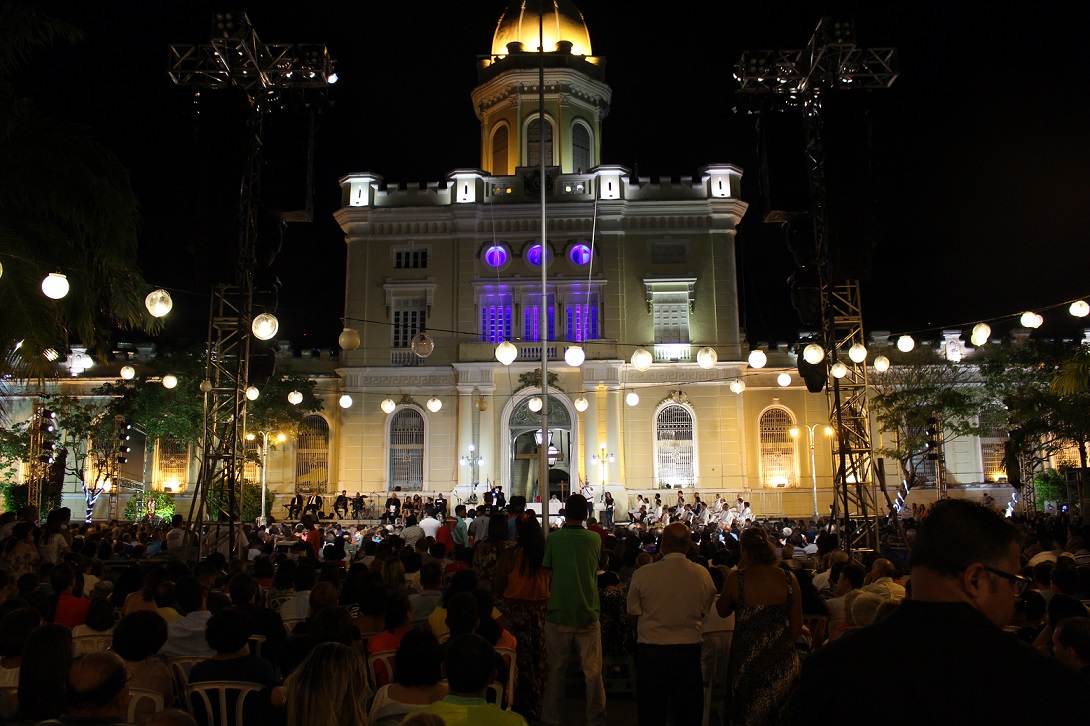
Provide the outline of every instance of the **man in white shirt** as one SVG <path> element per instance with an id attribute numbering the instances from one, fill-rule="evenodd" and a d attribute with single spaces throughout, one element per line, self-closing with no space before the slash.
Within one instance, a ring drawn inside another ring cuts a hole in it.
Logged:
<path id="1" fill-rule="evenodd" d="M 864 591 L 879 595 L 887 599 L 899 601 L 905 599 L 906 591 L 904 587 L 895 582 L 892 578 L 895 573 L 894 565 L 889 559 L 879 558 L 874 561 L 871 571 L 868 576 L 869 583 L 863 587 Z"/>
<path id="2" fill-rule="evenodd" d="M 423 530 L 426 537 L 431 537 L 434 539 L 437 535 L 439 530 L 443 524 L 435 517 L 435 508 L 429 508 L 424 519 L 420 521 L 419 526 Z"/>
<path id="3" fill-rule="evenodd" d="M 583 481 L 579 493 L 588 501 L 588 518 L 594 517 L 594 489 L 589 480 L 584 482 Z"/>
<path id="4" fill-rule="evenodd" d="M 703 682 L 701 663 L 704 618 L 712 606 L 716 593 L 712 579 L 707 569 L 688 560 L 686 556 L 692 543 L 691 530 L 681 522 L 666 526 L 661 539 L 662 560 L 639 568 L 633 575 L 627 599 L 627 612 L 637 631 L 637 707 L 641 724 L 665 724 L 669 711 L 676 726 L 696 726 L 701 723 L 703 706 Z"/>

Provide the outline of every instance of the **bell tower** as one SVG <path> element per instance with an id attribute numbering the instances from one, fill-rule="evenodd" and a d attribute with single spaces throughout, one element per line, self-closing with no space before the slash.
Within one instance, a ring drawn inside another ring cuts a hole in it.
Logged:
<path id="1" fill-rule="evenodd" d="M 481 168 L 497 176 L 514 175 L 516 167 L 540 165 L 541 137 L 544 133 L 545 165 L 560 167 L 561 173 L 582 173 L 600 164 L 601 124 L 609 109 L 611 89 L 604 81 L 604 59 L 592 56 L 589 34 L 581 13 L 570 0 L 513 0 L 497 24 L 490 55 L 478 63 L 478 84 L 471 95 L 475 111 L 481 122 Z M 540 63 L 545 60 L 545 124 L 539 123 Z"/>

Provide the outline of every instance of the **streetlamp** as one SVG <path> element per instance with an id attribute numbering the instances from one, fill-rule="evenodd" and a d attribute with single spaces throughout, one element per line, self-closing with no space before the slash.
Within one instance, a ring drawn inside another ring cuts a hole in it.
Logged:
<path id="1" fill-rule="evenodd" d="M 268 432 L 263 431 L 251 432 L 246 434 L 247 441 L 254 441 L 259 433 L 262 439 L 261 452 L 261 491 L 260 512 L 258 520 L 259 526 L 267 525 L 266 518 L 267 463 Z M 281 443 L 286 442 L 287 436 L 281 432 L 276 434 L 276 442 Z"/>
<path id="2" fill-rule="evenodd" d="M 600 454 L 590 456 L 593 462 L 599 463 L 599 470 L 600 481 L 603 486 L 608 482 L 608 464 L 615 461 L 615 455 L 611 453 L 607 454 L 607 442 L 599 442 Z"/>
<path id="3" fill-rule="evenodd" d="M 463 456 L 459 459 L 462 466 L 466 465 L 470 466 L 470 472 L 472 492 L 475 496 L 477 486 L 479 482 L 479 468 L 484 462 L 483 456 L 475 455 L 476 449 L 475 445 L 471 443 L 468 446 L 468 456 Z"/>
<path id="4" fill-rule="evenodd" d="M 811 471 L 813 494 L 813 516 L 815 523 L 819 520 L 819 514 L 817 494 L 817 486 L 815 456 L 815 429 L 822 424 L 807 425 L 803 423 L 802 428 L 808 430 L 811 465 Z M 793 437 L 798 437 L 800 433 L 800 427 L 798 425 L 790 427 L 790 435 Z M 824 425 L 823 431 L 826 436 L 832 436 L 833 430 L 829 425 Z"/>

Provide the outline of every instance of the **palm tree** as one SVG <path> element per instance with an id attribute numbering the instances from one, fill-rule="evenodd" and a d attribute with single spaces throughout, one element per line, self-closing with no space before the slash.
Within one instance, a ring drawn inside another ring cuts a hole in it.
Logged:
<path id="1" fill-rule="evenodd" d="M 1078 393 L 1090 389 L 1090 346 L 1084 344 L 1068 359 L 1061 364 L 1051 383 L 1051 389 L 1054 394 L 1067 395 Z"/>
<path id="2" fill-rule="evenodd" d="M 18 96 L 12 79 L 33 55 L 60 40 L 75 42 L 83 37 L 76 28 L 54 19 L 29 6 L 10 1 L 0 5 L 0 266 L 0 374 L 12 374 L 21 378 L 45 378 L 57 373 L 45 354 L 51 349 L 63 356 L 70 343 L 77 340 L 99 355 L 106 352 L 115 329 L 154 329 L 154 321 L 143 307 L 142 298 L 149 288 L 135 265 L 140 216 L 127 171 L 109 149 L 87 137 L 76 127 L 45 115 L 31 99 Z M 72 285 L 68 297 L 55 301 L 44 296 L 39 285 L 50 272 L 66 273 Z"/>

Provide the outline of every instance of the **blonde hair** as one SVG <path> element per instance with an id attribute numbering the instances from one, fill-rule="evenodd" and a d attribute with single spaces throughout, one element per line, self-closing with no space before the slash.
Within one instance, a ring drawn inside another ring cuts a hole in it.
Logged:
<path id="1" fill-rule="evenodd" d="M 331 726 L 367 726 L 367 713 L 360 695 L 367 692 L 366 667 L 362 656 L 353 648 L 334 642 L 317 645 L 285 682 L 287 726 L 302 726 L 315 723 Z"/>

